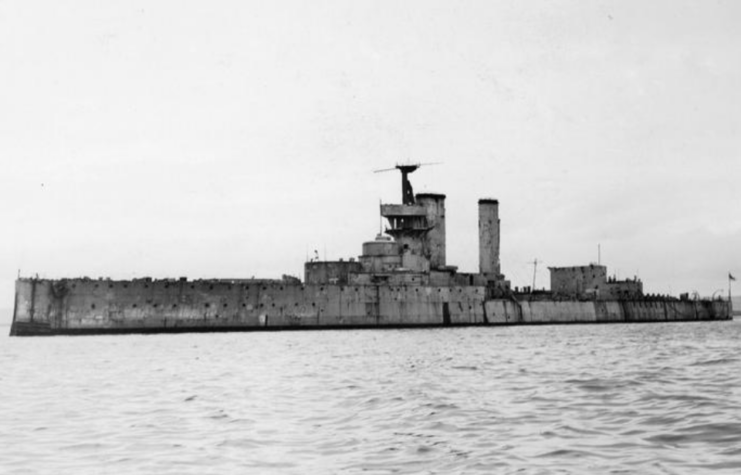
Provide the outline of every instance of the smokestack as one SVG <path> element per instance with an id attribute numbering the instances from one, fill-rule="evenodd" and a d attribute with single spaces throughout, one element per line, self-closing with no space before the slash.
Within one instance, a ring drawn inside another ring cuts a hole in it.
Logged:
<path id="1" fill-rule="evenodd" d="M 425 193 L 416 195 L 417 203 L 426 208 L 427 224 L 433 228 L 425 235 L 424 245 L 426 252 L 429 256 L 431 268 L 440 268 L 446 265 L 445 207 L 445 195 L 441 194 Z"/>
<path id="2" fill-rule="evenodd" d="M 500 223 L 498 212 L 498 200 L 494 199 L 480 199 L 478 203 L 479 209 L 479 272 L 488 276 L 497 277 L 500 275 Z"/>

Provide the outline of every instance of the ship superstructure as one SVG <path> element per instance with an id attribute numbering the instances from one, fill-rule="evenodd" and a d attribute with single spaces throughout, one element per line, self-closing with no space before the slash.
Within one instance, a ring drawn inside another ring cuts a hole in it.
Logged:
<path id="1" fill-rule="evenodd" d="M 384 234 L 377 235 L 375 240 L 363 243 L 362 252 L 358 259 L 331 261 L 312 261 L 305 264 L 306 283 L 323 284 L 364 285 L 382 283 L 393 285 L 428 285 L 449 287 L 455 285 L 486 287 L 490 297 L 505 295 L 510 291 L 510 284 L 500 272 L 500 233 L 499 202 L 494 199 L 479 199 L 479 273 L 459 273 L 457 267 L 446 263 L 446 224 L 445 195 L 434 193 L 415 194 L 408 176 L 419 168 L 420 164 L 396 165 L 401 174 L 401 188 L 402 204 L 380 204 L 380 215 L 388 222 Z"/>

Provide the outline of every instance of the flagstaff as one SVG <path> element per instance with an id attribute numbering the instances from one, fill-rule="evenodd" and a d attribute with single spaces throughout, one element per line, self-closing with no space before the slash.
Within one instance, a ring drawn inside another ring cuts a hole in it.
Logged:
<path id="1" fill-rule="evenodd" d="M 731 282 L 736 280 L 736 279 L 729 271 L 728 276 L 728 301 L 729 317 L 733 318 L 732 292 L 731 291 Z"/>

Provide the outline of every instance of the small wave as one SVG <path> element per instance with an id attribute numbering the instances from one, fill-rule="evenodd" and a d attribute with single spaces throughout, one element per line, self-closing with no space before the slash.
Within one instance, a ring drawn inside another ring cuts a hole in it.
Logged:
<path id="1" fill-rule="evenodd" d="M 568 379 L 564 381 L 565 383 L 572 384 L 586 391 L 596 391 L 594 392 L 608 391 L 621 388 L 642 385 L 643 383 L 632 379 L 626 380 L 619 380 L 595 378 L 588 379 Z"/>
<path id="2" fill-rule="evenodd" d="M 691 465 L 694 467 L 700 469 L 724 471 L 736 469 L 741 469 L 741 461 L 731 461 L 729 462 L 725 462 L 706 464 L 699 465 L 701 464 Z M 740 472 L 737 470 L 736 470 L 735 474 Z"/>
<path id="3" fill-rule="evenodd" d="M 692 440 L 692 436 L 683 434 L 665 433 L 645 438 L 646 441 L 663 445 L 677 446 L 681 443 Z"/>
<path id="4" fill-rule="evenodd" d="M 675 432 L 659 434 L 644 439 L 650 442 L 676 446 L 685 443 L 707 443 L 715 445 L 732 443 L 741 441 L 741 423 L 707 423 L 678 428 Z"/>
<path id="5" fill-rule="evenodd" d="M 679 430 L 683 432 L 691 433 L 695 437 L 703 441 L 722 442 L 741 441 L 741 423 L 730 422 L 728 423 L 709 423 L 693 425 Z"/>
<path id="6" fill-rule="evenodd" d="M 420 454 L 424 454 L 426 453 L 433 452 L 435 449 L 435 447 L 429 446 L 423 445 L 425 446 L 421 446 L 417 447 L 416 452 Z"/>
<path id="7" fill-rule="evenodd" d="M 690 366 L 706 366 L 719 365 L 738 362 L 739 360 L 738 358 L 730 357 L 726 357 L 724 358 L 712 359 L 708 360 L 698 361 L 694 363 L 690 364 Z"/>
<path id="8" fill-rule="evenodd" d="M 720 452 L 719 453 L 720 455 L 729 456 L 741 456 L 741 447 L 733 447 Z"/>
<path id="9" fill-rule="evenodd" d="M 603 435 L 605 432 L 590 429 L 573 427 L 569 425 L 560 425 L 555 429 L 562 430 L 568 432 L 584 435 Z"/>
<path id="10" fill-rule="evenodd" d="M 590 452 L 586 451 L 571 449 L 559 449 L 537 455 L 535 456 L 538 458 L 554 457 L 561 458 L 581 458 L 586 457 L 592 455 Z"/>
<path id="11" fill-rule="evenodd" d="M 697 402 L 712 401 L 712 399 L 705 396 L 696 395 L 692 394 L 665 394 L 652 393 L 644 395 L 639 400 L 645 401 L 649 401 L 653 400 L 658 401 L 669 401 L 692 402 Z"/>
<path id="12" fill-rule="evenodd" d="M 242 449 L 248 449 L 261 447 L 269 444 L 273 442 L 271 441 L 260 440 L 245 438 L 236 438 L 234 439 L 228 439 L 216 444 L 217 447 L 230 447 Z"/>
<path id="13" fill-rule="evenodd" d="M 667 426 L 675 424 L 680 422 L 683 420 L 683 416 L 677 416 L 660 415 L 656 416 L 650 416 L 643 419 L 638 422 L 642 425 L 657 426 Z"/>

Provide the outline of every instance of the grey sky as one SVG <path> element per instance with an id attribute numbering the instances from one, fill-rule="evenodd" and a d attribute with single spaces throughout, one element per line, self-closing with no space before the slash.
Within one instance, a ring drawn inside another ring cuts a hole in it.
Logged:
<path id="1" fill-rule="evenodd" d="M 601 242 L 603 263 L 623 277 L 639 274 L 649 292 L 697 291 L 708 295 L 725 286 L 727 271 L 741 272 L 741 28 L 740 1 L 584 1 L 255 2 L 99 1 L 66 2 L 0 1 L 0 214 L 5 230 L 0 236 L 0 301 L 12 306 L 13 281 L 19 268 L 24 275 L 140 277 L 275 277 L 300 274 L 306 254 L 316 249 L 328 258 L 353 257 L 378 230 L 378 201 L 399 202 L 399 176 L 371 173 L 400 161 L 444 162 L 411 175 L 417 191 L 437 191 L 448 195 L 448 262 L 468 272 L 477 270 L 477 198 L 496 197 L 501 202 L 503 270 L 516 286 L 530 284 L 534 257 L 551 266 L 594 262 Z M 538 271 L 538 285 L 547 284 L 547 269 Z"/>

